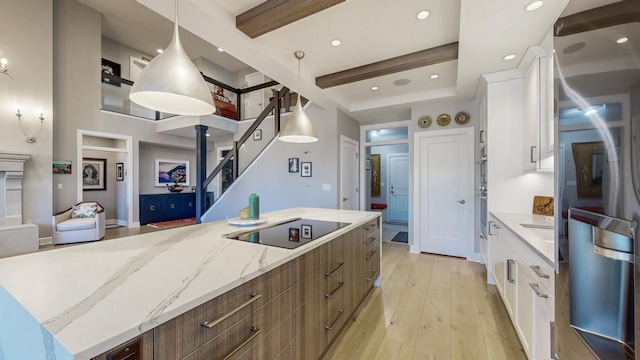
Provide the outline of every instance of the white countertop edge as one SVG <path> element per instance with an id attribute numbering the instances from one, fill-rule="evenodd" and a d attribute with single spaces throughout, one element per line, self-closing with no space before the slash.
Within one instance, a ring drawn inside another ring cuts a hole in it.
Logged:
<path id="1" fill-rule="evenodd" d="M 538 215 L 536 214 L 522 213 L 490 212 L 493 216 L 510 230 L 519 238 L 531 249 L 546 262 L 551 266 L 555 268 L 555 243 L 549 243 L 526 228 L 520 225 L 520 223 L 530 223 L 544 225 L 549 225 L 549 222 L 545 219 L 549 216 Z"/>
<path id="2" fill-rule="evenodd" d="M 179 234 L 187 228 L 200 227 L 216 227 L 216 233 L 226 234 L 240 230 L 251 231 L 288 218 L 297 217 L 319 220 L 346 222 L 351 224 L 295 249 L 288 249 L 276 248 L 259 244 L 249 244 L 223 238 L 211 240 L 220 242 L 222 248 L 233 247 L 241 251 L 243 246 L 250 246 L 252 250 L 257 247 L 270 249 L 270 254 L 275 253 L 269 263 L 251 272 L 243 273 L 241 277 L 223 284 L 218 284 L 215 288 L 192 297 L 184 299 L 175 307 L 166 309 L 161 313 L 133 327 L 114 329 L 113 334 L 105 335 L 104 339 L 90 343 L 78 343 L 71 334 L 57 334 L 53 336 L 67 349 L 74 359 L 90 359 L 178 316 L 226 292 L 298 257 L 380 216 L 380 212 L 366 211 L 354 211 L 330 209 L 296 208 L 266 213 L 262 215 L 269 219 L 266 224 L 241 228 L 229 225 L 226 220 L 189 226 L 189 227 L 165 230 Z M 39 253 L 23 255 L 22 259 L 29 259 L 30 255 L 41 256 L 48 256 L 63 255 L 66 251 L 71 252 L 74 247 L 67 247 Z M 118 239 L 79 245 L 98 251 L 103 247 L 108 250 L 106 243 L 117 241 Z M 140 237 L 148 236 L 154 233 L 148 233 L 126 237 L 130 240 Z M 0 274 L 0 286 L 4 286 L 2 277 Z M 129 241 L 132 247 L 137 244 L 133 241 Z M 40 320 L 43 327 L 48 330 L 47 326 Z M 189 241 L 188 237 L 179 241 Z M 4 263 L 0 262 L 0 268 Z"/>

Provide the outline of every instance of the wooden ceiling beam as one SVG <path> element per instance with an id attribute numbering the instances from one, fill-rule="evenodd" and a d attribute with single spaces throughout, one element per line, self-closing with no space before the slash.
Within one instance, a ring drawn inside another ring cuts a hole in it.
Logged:
<path id="1" fill-rule="evenodd" d="M 346 70 L 322 76 L 316 78 L 316 85 L 323 89 L 386 75 L 444 62 L 458 59 L 458 41 L 448 44 L 404 55 Z"/>
<path id="2" fill-rule="evenodd" d="M 263 3 L 237 16 L 236 17 L 236 27 L 241 31 L 251 38 L 255 38 L 259 36 L 321 11 L 345 1 L 346 0 L 268 0 Z"/>
<path id="3" fill-rule="evenodd" d="M 640 0 L 625 0 L 619 2 L 588 10 L 564 17 L 558 19 L 554 25 L 554 32 L 555 36 L 564 36 L 608 27 L 633 22 L 640 22 Z"/>

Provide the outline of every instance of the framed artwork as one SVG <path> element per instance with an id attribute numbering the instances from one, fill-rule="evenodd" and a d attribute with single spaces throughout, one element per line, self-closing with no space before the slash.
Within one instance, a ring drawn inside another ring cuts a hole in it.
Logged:
<path id="1" fill-rule="evenodd" d="M 124 179 L 124 163 L 116 163 L 116 181 L 123 181 Z"/>
<path id="2" fill-rule="evenodd" d="M 261 140 L 262 138 L 262 130 L 260 129 L 256 129 L 253 133 L 253 140 L 256 141 Z"/>
<path id="3" fill-rule="evenodd" d="M 104 75 L 105 74 L 121 77 L 121 65 L 106 59 L 102 58 L 101 71 Z M 121 87 L 120 82 L 115 82 L 108 78 L 103 76 L 101 82 L 109 84 L 114 86 Z"/>
<path id="4" fill-rule="evenodd" d="M 155 186 L 163 186 L 170 184 L 189 185 L 189 161 L 183 160 L 155 159 Z"/>
<path id="5" fill-rule="evenodd" d="M 304 239 L 311 239 L 312 237 L 312 225 L 308 225 L 302 224 L 301 227 L 301 238 Z"/>
<path id="6" fill-rule="evenodd" d="M 300 233 L 299 235 L 300 230 L 297 228 L 289 228 L 289 241 L 294 242 L 299 242 L 300 240 Z"/>
<path id="7" fill-rule="evenodd" d="M 302 162 L 301 165 L 301 177 L 311 177 L 312 175 L 312 163 L 310 162 Z"/>
<path id="8" fill-rule="evenodd" d="M 83 191 L 106 190 L 106 164 L 107 160 L 98 158 L 83 158 L 82 171 L 83 181 L 82 179 Z"/>
<path id="9" fill-rule="evenodd" d="M 372 154 L 371 157 L 371 196 L 380 196 L 380 154 Z"/>
<path id="10" fill-rule="evenodd" d="M 605 169 L 605 151 L 604 142 L 595 142 L 572 143 L 572 148 L 576 169 L 577 191 L 578 198 L 598 198 L 602 197 L 602 182 Z"/>
<path id="11" fill-rule="evenodd" d="M 67 160 L 53 160 L 53 174 L 72 174 L 72 162 Z"/>
<path id="12" fill-rule="evenodd" d="M 299 159 L 297 158 L 289 158 L 288 163 L 289 174 L 290 173 L 295 173 L 299 172 Z"/>

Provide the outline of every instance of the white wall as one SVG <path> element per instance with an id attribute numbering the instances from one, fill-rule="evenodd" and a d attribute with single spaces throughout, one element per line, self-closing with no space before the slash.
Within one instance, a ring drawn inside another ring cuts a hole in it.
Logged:
<path id="1" fill-rule="evenodd" d="M 52 194 L 53 126 L 57 119 L 54 113 L 53 100 L 53 39 L 51 35 L 53 30 L 53 2 L 49 0 L 3 0 L 0 9 L 0 57 L 8 60 L 7 67 L 14 80 L 5 75 L 0 74 L 0 123 L 3 129 L 0 133 L 0 151 L 27 153 L 32 157 L 26 162 L 23 183 L 23 222 L 38 224 L 40 237 L 50 236 L 50 229 L 52 210 Z M 45 119 L 42 130 L 33 144 L 26 143 L 15 115 L 18 109 L 24 114 L 22 118 L 23 126 L 29 135 L 35 134 L 41 122 L 36 118 L 41 111 Z"/>
<path id="2" fill-rule="evenodd" d="M 277 140 L 269 146 L 261 156 L 260 160 L 251 165 L 245 172 L 218 201 L 211 210 L 202 217 L 204 222 L 236 217 L 240 209 L 248 205 L 248 198 L 251 193 L 257 193 L 260 197 L 260 208 L 262 212 L 301 206 L 327 208 L 336 208 L 340 205 L 337 200 L 339 192 L 337 178 L 338 163 L 336 161 L 338 150 L 337 117 L 336 109 L 324 110 L 312 103 L 305 111 L 316 128 L 320 140 L 316 143 L 306 144 L 297 144 L 285 143 Z M 301 177 L 301 173 L 288 173 L 288 158 L 299 158 L 299 162 L 312 162 L 312 177 Z M 322 184 L 327 184 L 331 186 L 331 191 L 322 191 Z"/>
<path id="3" fill-rule="evenodd" d="M 184 160 L 189 161 L 189 182 L 188 187 L 183 191 L 190 191 L 190 186 L 196 186 L 196 153 L 194 149 L 188 149 L 163 146 L 155 144 L 144 143 L 140 143 L 139 150 L 139 194 L 157 194 L 170 193 L 165 185 L 159 186 L 155 186 L 155 159 Z"/>

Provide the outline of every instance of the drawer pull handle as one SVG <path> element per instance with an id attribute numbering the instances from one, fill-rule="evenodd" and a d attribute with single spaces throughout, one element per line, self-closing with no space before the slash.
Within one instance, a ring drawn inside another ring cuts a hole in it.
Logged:
<path id="1" fill-rule="evenodd" d="M 342 268 L 345 264 L 344 262 L 340 262 L 338 267 L 331 272 L 329 272 L 325 273 L 325 276 L 330 277 L 332 277 L 338 270 Z"/>
<path id="2" fill-rule="evenodd" d="M 376 227 L 376 225 L 374 224 L 370 224 L 372 225 L 368 225 L 366 228 L 367 232 L 368 231 Z"/>
<path id="3" fill-rule="evenodd" d="M 540 291 L 539 286 L 537 283 L 529 283 L 529 285 L 533 290 L 538 297 L 544 298 L 548 298 L 548 295 L 545 294 Z"/>
<path id="4" fill-rule="evenodd" d="M 172 210 L 173 209 L 175 208 L 175 204 L 171 204 L 170 206 Z"/>
<path id="5" fill-rule="evenodd" d="M 372 258 L 377 252 L 377 250 L 373 250 L 369 255 L 367 255 L 366 259 L 368 260 Z"/>
<path id="6" fill-rule="evenodd" d="M 534 265 L 536 266 L 530 266 L 532 270 L 536 273 L 537 276 L 542 278 L 549 279 L 550 277 L 550 276 L 542 272 L 540 266 Z"/>
<path id="7" fill-rule="evenodd" d="M 206 321 L 201 323 L 202 326 L 207 328 L 210 329 L 225 320 L 245 307 L 248 306 L 254 302 L 261 298 L 262 295 L 254 293 L 251 294 L 251 299 L 250 299 L 229 312 L 225 315 L 212 322 L 208 322 Z"/>
<path id="8" fill-rule="evenodd" d="M 344 311 L 345 310 L 338 310 L 339 314 L 338 316 L 331 326 L 325 326 L 325 329 L 331 331 L 337 324 L 342 315 L 343 315 Z"/>
<path id="9" fill-rule="evenodd" d="M 150 211 L 154 211 L 155 210 L 155 206 L 152 205 L 149 207 Z"/>
<path id="10" fill-rule="evenodd" d="M 371 237 L 367 239 L 366 245 L 368 245 L 375 241 L 376 239 L 377 241 L 377 237 Z"/>
<path id="11" fill-rule="evenodd" d="M 262 330 L 255 327 L 251 327 L 251 331 L 253 334 L 247 339 L 237 347 L 233 350 L 226 356 L 222 359 L 226 360 L 230 358 L 241 349 L 249 343 L 257 336 L 261 333 Z"/>
<path id="12" fill-rule="evenodd" d="M 374 279 L 373 276 L 374 278 L 374 276 L 377 272 L 377 270 L 373 270 L 372 274 L 368 277 L 365 279 L 368 281 L 370 281 Z"/>
<path id="13" fill-rule="evenodd" d="M 515 260 L 509 259 L 508 259 L 506 263 L 507 271 L 507 281 L 511 283 L 515 283 L 515 279 L 513 278 L 512 269 L 512 265 L 515 264 Z"/>
<path id="14" fill-rule="evenodd" d="M 331 298 L 336 294 L 338 290 L 340 290 L 345 283 L 344 281 L 339 281 L 339 284 L 337 288 L 332 292 L 330 294 L 328 293 L 325 294 L 325 298 Z"/>

